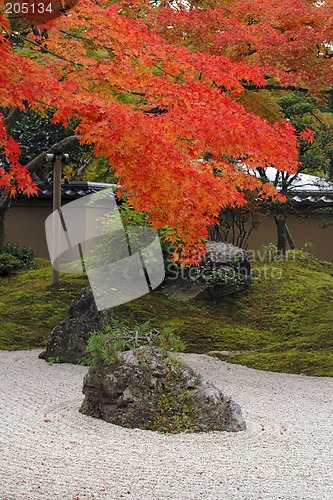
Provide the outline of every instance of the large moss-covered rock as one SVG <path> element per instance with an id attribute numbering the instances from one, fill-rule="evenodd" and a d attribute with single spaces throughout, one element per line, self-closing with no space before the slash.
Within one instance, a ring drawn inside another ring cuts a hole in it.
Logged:
<path id="1" fill-rule="evenodd" d="M 45 351 L 41 353 L 39 357 L 47 360 L 51 358 L 61 362 L 75 363 L 79 362 L 82 358 L 87 357 L 86 351 L 85 351 L 88 339 L 92 331 L 103 331 L 107 325 L 111 322 L 113 316 L 112 309 L 100 311 L 97 310 L 91 289 L 88 287 L 82 290 L 79 296 L 75 298 L 70 307 L 69 314 L 69 318 L 61 322 L 53 329 Z"/>
<path id="2" fill-rule="evenodd" d="M 139 348 L 121 353 L 111 365 L 95 366 L 90 368 L 84 380 L 83 391 L 85 398 L 80 410 L 84 414 L 126 427 L 155 430 L 167 432 L 232 431 L 240 431 L 246 428 L 239 405 L 189 367 L 161 348 L 151 347 L 139 347 Z"/>
<path id="3" fill-rule="evenodd" d="M 218 301 L 227 295 L 234 294 L 248 287 L 251 282 L 251 275 L 250 264 L 246 250 L 229 243 L 221 242 L 208 242 L 205 255 L 200 264 L 200 265 L 187 268 L 177 269 L 171 263 L 171 269 L 167 274 L 162 291 L 174 299 L 179 300 L 201 299 Z"/>

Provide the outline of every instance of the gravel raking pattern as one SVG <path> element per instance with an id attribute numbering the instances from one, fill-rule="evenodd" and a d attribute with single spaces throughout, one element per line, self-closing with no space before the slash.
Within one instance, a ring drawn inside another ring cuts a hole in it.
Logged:
<path id="1" fill-rule="evenodd" d="M 65 500 L 119 499 L 156 500 L 231 500 L 235 499 L 254 500 L 332 500 L 333 493 L 333 378 L 320 378 L 264 372 L 222 362 L 204 355 L 186 354 L 180 356 L 216 385 L 225 390 L 241 405 L 248 427 L 245 432 L 225 433 L 164 435 L 148 431 L 125 429 L 78 413 L 83 397 L 81 390 L 86 367 L 63 364 L 50 365 L 38 358 L 38 350 L 13 352 L 0 351 L 0 500 L 28 499 Z"/>

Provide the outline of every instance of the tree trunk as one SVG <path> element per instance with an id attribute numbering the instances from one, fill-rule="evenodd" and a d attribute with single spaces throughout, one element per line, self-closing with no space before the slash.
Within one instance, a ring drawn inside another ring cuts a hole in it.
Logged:
<path id="1" fill-rule="evenodd" d="M 4 246 L 5 240 L 5 217 L 8 209 L 10 205 L 10 197 L 7 191 L 5 190 L 4 189 L 0 195 L 0 247 Z"/>
<path id="2" fill-rule="evenodd" d="M 285 207 L 281 208 L 280 208 L 278 212 L 274 217 L 277 229 L 277 251 L 279 255 L 285 256 L 286 254 L 287 242 L 286 219 L 286 212 Z"/>
<path id="3" fill-rule="evenodd" d="M 5 213 L 1 213 L 0 211 L 0 248 L 4 245 L 5 241 Z"/>

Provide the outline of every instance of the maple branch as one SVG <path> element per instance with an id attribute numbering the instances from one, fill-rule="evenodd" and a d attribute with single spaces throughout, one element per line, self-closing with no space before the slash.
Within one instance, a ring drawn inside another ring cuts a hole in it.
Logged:
<path id="1" fill-rule="evenodd" d="M 262 90 L 285 90 L 303 93 L 306 94 L 310 91 L 309 90 L 308 88 L 301 87 L 297 87 L 292 85 L 284 86 L 277 84 L 268 84 L 263 87 L 259 87 L 254 84 L 246 83 L 247 82 L 242 82 L 243 87 L 247 90 L 259 91 Z M 320 91 L 323 93 L 328 95 L 332 93 L 333 89 L 328 89 L 330 90 L 326 90 Z"/>
<path id="2" fill-rule="evenodd" d="M 324 123 L 315 113 L 311 112 L 309 114 L 315 118 L 319 123 L 323 125 Z"/>
<path id="3" fill-rule="evenodd" d="M 70 33 L 62 29 L 59 29 L 60 32 L 66 35 L 70 38 L 73 38 L 81 40 L 86 42 L 89 41 L 85 38 L 81 36 Z"/>
<path id="4" fill-rule="evenodd" d="M 69 39 L 75 39 L 80 40 L 85 43 L 91 46 L 93 46 L 94 42 L 93 41 L 81 36 L 70 33 L 62 29 L 59 29 L 60 32 L 67 36 L 68 36 Z M 111 48 L 104 45 L 102 45 L 102 48 L 111 53 L 114 54 L 114 50 Z"/>
<path id="5" fill-rule="evenodd" d="M 149 110 L 144 111 L 143 114 L 146 115 L 158 115 L 163 114 L 168 112 L 168 110 L 164 108 L 160 108 L 157 106 Z"/>
<path id="6" fill-rule="evenodd" d="M 25 112 L 17 107 L 15 107 L 10 109 L 10 110 L 5 118 L 5 125 L 7 132 L 8 133 L 9 133 L 15 124 L 20 118 L 24 113 Z"/>
<path id="7" fill-rule="evenodd" d="M 27 42 L 40 48 L 41 52 L 48 53 L 59 59 L 63 60 L 69 63 L 74 65 L 83 67 L 84 66 L 80 63 L 74 62 L 50 50 L 46 47 L 46 45 L 41 46 L 41 44 L 32 40 L 30 40 L 21 34 L 15 33 L 15 37 L 19 38 L 23 41 Z"/>
<path id="8" fill-rule="evenodd" d="M 80 168 L 76 171 L 75 176 L 76 177 L 80 177 L 81 174 L 87 169 L 94 159 L 95 158 L 94 154 L 91 154 L 89 157 Z"/>
<path id="9" fill-rule="evenodd" d="M 79 136 L 73 135 L 65 138 L 59 142 L 50 147 L 46 152 L 41 153 L 27 164 L 25 167 L 30 173 L 34 173 L 35 171 L 40 169 L 44 166 L 46 159 L 46 154 L 51 154 L 56 151 L 63 152 L 67 152 L 69 147 L 77 146 L 79 143 Z"/>

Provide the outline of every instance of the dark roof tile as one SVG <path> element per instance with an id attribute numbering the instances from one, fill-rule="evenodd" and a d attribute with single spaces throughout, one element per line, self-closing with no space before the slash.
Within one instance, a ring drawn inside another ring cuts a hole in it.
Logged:
<path id="1" fill-rule="evenodd" d="M 69 181 L 71 182 L 61 184 L 61 197 L 64 199 L 77 199 L 84 196 L 91 194 L 96 193 L 104 189 L 110 188 L 114 188 L 115 191 L 117 186 L 114 184 L 91 182 L 77 181 Z M 49 182 L 41 182 L 36 184 L 39 189 L 38 194 L 31 199 L 51 199 L 53 195 L 53 184 Z M 18 194 L 16 198 L 21 199 L 27 198 L 27 196 L 23 194 Z"/>

